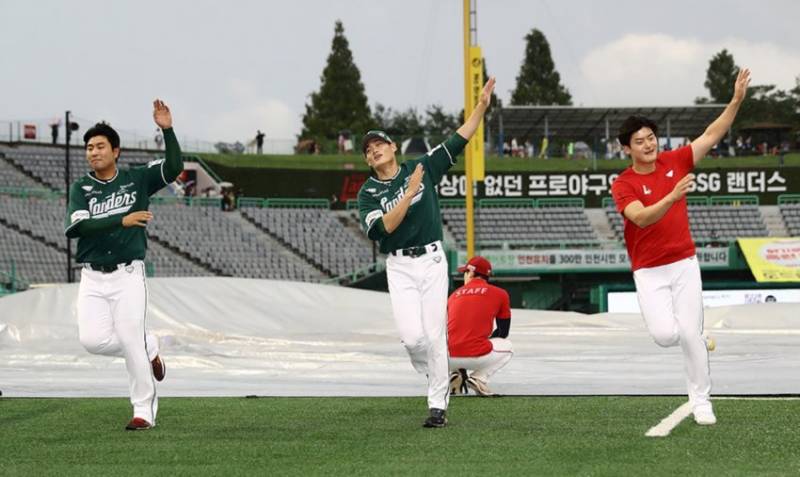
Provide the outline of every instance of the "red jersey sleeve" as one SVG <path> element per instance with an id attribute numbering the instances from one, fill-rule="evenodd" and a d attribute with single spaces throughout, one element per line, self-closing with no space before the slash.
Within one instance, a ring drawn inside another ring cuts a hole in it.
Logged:
<path id="1" fill-rule="evenodd" d="M 612 196 L 619 213 L 624 215 L 624 209 L 631 203 L 639 199 L 636 194 L 635 189 L 633 185 L 624 180 L 622 180 L 618 177 L 612 185 Z"/>
<path id="2" fill-rule="evenodd" d="M 496 316 L 497 319 L 511 319 L 510 301 L 508 292 L 502 289 L 498 288 L 498 294 L 500 298 L 500 306 L 498 312 Z"/>

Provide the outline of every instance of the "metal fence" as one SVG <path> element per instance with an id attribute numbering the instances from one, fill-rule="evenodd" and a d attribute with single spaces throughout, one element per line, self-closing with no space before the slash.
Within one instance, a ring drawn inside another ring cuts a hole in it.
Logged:
<path id="1" fill-rule="evenodd" d="M 40 119 L 0 120 L 0 142 L 14 142 L 36 144 L 51 144 L 66 145 L 66 130 L 64 126 L 64 118 Z M 185 136 L 178 136 L 183 152 L 206 153 L 231 152 L 246 154 L 253 154 L 257 153 L 254 138 L 249 139 L 246 143 L 235 143 L 205 141 Z M 121 147 L 129 149 L 163 150 L 163 142 L 157 140 L 157 131 L 154 126 L 152 133 L 147 134 L 135 131 L 116 129 L 120 135 Z M 294 146 L 296 141 L 292 139 L 266 139 L 262 148 L 262 154 L 294 154 Z M 72 133 L 70 144 L 79 147 L 83 147 L 82 133 L 98 121 L 77 117 L 73 117 L 73 121 L 79 124 L 79 130 Z M 57 133 L 53 136 L 53 128 L 55 124 Z"/>

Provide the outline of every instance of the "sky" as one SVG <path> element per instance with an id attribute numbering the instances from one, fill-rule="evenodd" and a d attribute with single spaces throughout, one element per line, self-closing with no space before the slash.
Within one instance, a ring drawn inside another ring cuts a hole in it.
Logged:
<path id="1" fill-rule="evenodd" d="M 377 103 L 400 110 L 438 104 L 455 113 L 463 107 L 462 0 L 290 0 L 286 1 L 124 0 L 0 0 L 0 121 L 46 120 L 70 110 L 79 118 L 104 119 L 119 129 L 147 134 L 155 129 L 151 115 L 153 98 L 160 97 L 171 106 L 178 136 L 207 141 L 248 141 L 261 129 L 269 140 L 293 140 L 302 128 L 302 116 L 310 93 L 319 89 L 320 77 L 330 51 L 335 21 L 341 19 L 371 106 Z M 710 58 L 726 47 L 737 63 L 753 70 L 753 84 L 774 84 L 783 89 L 793 88 L 800 73 L 800 3 L 796 0 L 676 0 L 668 2 L 565 0 L 477 0 L 477 37 L 491 74 L 497 77 L 497 94 L 507 105 L 524 57 L 525 35 L 535 28 L 541 30 L 549 41 L 555 65 L 576 106 L 664 106 L 692 104 L 695 97 L 707 95 L 703 83 Z"/>

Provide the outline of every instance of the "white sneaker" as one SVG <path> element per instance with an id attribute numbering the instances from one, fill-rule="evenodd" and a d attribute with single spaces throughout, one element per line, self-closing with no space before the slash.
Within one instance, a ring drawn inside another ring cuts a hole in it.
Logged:
<path id="1" fill-rule="evenodd" d="M 716 419 L 711 403 L 705 403 L 694 407 L 693 412 L 695 422 L 699 425 L 713 425 L 716 423 Z"/>
<path id="2" fill-rule="evenodd" d="M 477 378 L 471 376 L 466 379 L 467 386 L 474 391 L 481 397 L 486 397 L 495 396 L 495 393 L 493 393 L 485 382 Z"/>
<path id="3" fill-rule="evenodd" d="M 710 353 L 714 351 L 716 347 L 716 343 L 714 338 L 706 331 L 704 331 L 702 335 L 704 340 L 706 344 L 707 349 Z"/>

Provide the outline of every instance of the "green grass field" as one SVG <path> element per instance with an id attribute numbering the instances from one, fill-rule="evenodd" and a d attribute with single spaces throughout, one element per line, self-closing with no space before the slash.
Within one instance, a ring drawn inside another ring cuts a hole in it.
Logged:
<path id="1" fill-rule="evenodd" d="M 719 423 L 703 428 L 686 419 L 667 438 L 645 438 L 644 433 L 684 402 L 679 397 L 511 397 L 484 399 L 466 397 L 451 400 L 449 426 L 444 429 L 423 429 L 425 403 L 423 398 L 162 398 L 158 426 L 150 431 L 124 432 L 130 409 L 127 399 L 0 399 L 0 475 L 169 475 L 555 475 L 798 475 L 800 471 L 800 400 L 715 402 Z"/>
<path id="2" fill-rule="evenodd" d="M 329 170 L 349 169 L 366 171 L 367 167 L 361 155 L 242 155 L 198 154 L 213 167 L 215 163 L 230 167 L 276 168 L 287 169 Z M 486 170 L 491 172 L 514 171 L 576 171 L 593 170 L 595 166 L 597 170 L 622 170 L 630 164 L 629 159 L 597 160 L 595 165 L 591 160 L 582 159 L 568 160 L 561 158 L 553 158 L 548 160 L 488 157 L 486 161 Z M 775 156 L 757 157 L 707 158 L 700 162 L 699 169 L 723 167 L 779 167 L 779 159 Z M 800 167 L 800 154 L 790 154 L 785 157 L 785 167 Z M 463 171 L 464 163 L 462 158 L 452 170 Z"/>

